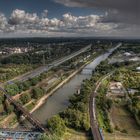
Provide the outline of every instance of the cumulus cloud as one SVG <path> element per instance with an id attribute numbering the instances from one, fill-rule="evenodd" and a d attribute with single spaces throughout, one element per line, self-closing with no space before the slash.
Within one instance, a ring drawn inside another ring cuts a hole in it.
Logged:
<path id="1" fill-rule="evenodd" d="M 11 14 L 10 18 L 6 20 L 8 20 L 8 25 L 10 26 L 9 31 L 11 28 L 11 31 L 15 30 L 16 33 L 16 31 L 25 32 L 41 32 L 39 31 L 46 32 L 55 32 L 53 31 L 62 32 L 80 32 L 91 29 L 96 32 L 99 31 L 107 31 L 113 29 L 115 25 L 115 22 L 114 25 L 109 23 L 102 23 L 101 18 L 102 20 L 103 16 L 97 15 L 79 16 L 74 16 L 70 13 L 63 14 L 61 19 L 54 18 L 50 19 L 47 17 L 48 13 L 48 10 L 44 10 L 40 17 L 35 13 L 28 13 L 23 10 L 15 9 Z"/>
<path id="2" fill-rule="evenodd" d="M 107 19 L 109 15 L 108 14 L 108 13 L 102 15 L 98 15 L 94 14 L 85 16 L 74 16 L 70 13 L 67 13 L 61 16 L 63 17 L 59 19 L 57 18 L 48 18 L 48 10 L 44 10 L 39 16 L 35 13 L 29 13 L 23 10 L 15 9 L 11 14 L 9 18 L 6 18 L 4 14 L 0 13 L 0 32 L 6 33 L 9 34 L 13 33 L 14 35 L 17 34 L 31 34 L 35 35 L 37 34 L 42 35 L 44 34 L 50 36 L 57 36 L 58 34 L 62 36 L 72 36 L 90 36 L 103 35 L 101 36 L 108 35 L 117 35 L 120 33 L 126 34 L 126 33 L 136 31 L 135 28 L 138 28 L 138 26 L 134 26 L 134 31 L 130 30 L 130 26 L 129 25 L 125 26 L 124 24 L 120 23 L 116 23 L 112 21 L 108 21 Z"/>
<path id="3" fill-rule="evenodd" d="M 0 31 L 4 30 L 6 28 L 7 24 L 7 20 L 4 14 L 0 13 Z"/>
<path id="4" fill-rule="evenodd" d="M 21 10 L 17 9 L 13 11 L 9 20 L 9 23 L 14 25 L 19 24 L 31 23 L 32 24 L 36 23 L 40 20 L 39 19 L 36 13 L 30 14 L 31 13 L 27 13 L 23 10 Z"/>
<path id="5" fill-rule="evenodd" d="M 111 21 L 115 21 L 119 22 L 128 23 L 140 24 L 140 18 L 138 18 L 140 15 L 140 1 L 138 0 L 54 0 L 58 3 L 60 3 L 66 6 L 71 7 L 86 7 L 102 9 L 106 10 L 109 13 L 107 18 L 106 19 L 106 20 Z"/>
<path id="6" fill-rule="evenodd" d="M 43 18 L 44 16 L 44 18 L 48 16 L 48 10 L 47 9 L 43 11 L 42 16 Z"/>

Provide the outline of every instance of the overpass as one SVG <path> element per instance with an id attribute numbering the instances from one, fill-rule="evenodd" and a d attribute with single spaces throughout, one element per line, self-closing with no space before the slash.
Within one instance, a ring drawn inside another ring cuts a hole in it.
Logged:
<path id="1" fill-rule="evenodd" d="M 10 96 L 7 94 L 7 91 L 0 87 L 0 89 L 3 93 L 3 94 L 12 105 L 14 105 L 14 106 L 18 111 L 22 112 L 23 115 L 32 125 L 36 127 L 36 128 L 39 132 L 48 133 L 48 130 L 45 128 L 44 127 L 39 121 L 39 119 L 38 121 L 35 117 L 31 116 L 33 115 L 31 114 L 23 107 L 18 103 Z"/>

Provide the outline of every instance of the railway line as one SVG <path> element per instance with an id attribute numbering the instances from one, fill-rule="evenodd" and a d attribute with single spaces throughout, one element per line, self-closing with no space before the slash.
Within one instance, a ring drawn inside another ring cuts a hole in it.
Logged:
<path id="1" fill-rule="evenodd" d="M 97 91 L 99 88 L 103 80 L 104 80 L 113 74 L 113 72 L 109 73 L 105 76 L 97 81 L 96 83 L 96 87 L 92 93 L 90 97 L 89 107 L 90 121 L 91 129 L 93 137 L 94 140 L 104 140 L 103 135 L 100 128 L 99 129 L 98 121 L 96 117 L 96 100 L 95 100 L 98 93 Z"/>
<path id="2" fill-rule="evenodd" d="M 21 112 L 22 112 L 23 116 L 29 121 L 30 121 L 33 126 L 35 126 L 35 127 L 39 132 L 48 133 L 48 130 L 41 124 L 39 120 L 32 116 L 32 114 L 31 114 L 23 107 L 18 103 L 10 96 L 7 94 L 7 91 L 0 87 L 0 89 L 3 93 L 3 94 L 11 104 L 13 104 L 16 109 Z"/>

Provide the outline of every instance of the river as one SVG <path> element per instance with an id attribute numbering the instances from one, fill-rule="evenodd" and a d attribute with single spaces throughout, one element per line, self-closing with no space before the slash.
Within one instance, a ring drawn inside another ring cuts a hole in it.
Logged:
<path id="1" fill-rule="evenodd" d="M 91 77 L 92 73 L 95 69 L 100 63 L 108 58 L 112 53 L 115 50 L 122 45 L 117 45 L 117 46 L 112 49 L 111 49 L 103 54 L 99 56 L 95 59 L 89 64 L 84 68 L 83 69 L 80 73 L 75 76 L 67 83 L 62 87 L 56 91 L 53 95 L 49 97 L 43 105 L 38 109 L 31 114 L 38 119 L 42 124 L 46 124 L 47 119 L 51 118 L 54 114 L 55 115 L 64 110 L 68 107 L 69 103 L 69 97 L 76 93 L 78 88 L 79 88 L 82 83 L 84 79 L 87 79 Z M 26 120 L 26 126 L 28 126 L 29 125 Z"/>
<path id="2" fill-rule="evenodd" d="M 82 83 L 83 80 L 91 77 L 92 71 L 103 61 L 108 58 L 109 55 L 112 54 L 113 51 L 119 47 L 121 46 L 119 45 L 118 44 L 115 48 L 111 49 L 107 52 L 106 53 L 101 55 L 94 60 L 83 69 L 80 73 L 75 76 L 67 83 L 61 88 L 56 91 L 53 95 L 49 97 L 43 105 L 38 109 L 32 113 L 42 124 L 45 124 L 47 119 L 55 115 L 64 110 L 68 107 L 69 103 L 69 97 L 73 95 L 75 93 Z"/>

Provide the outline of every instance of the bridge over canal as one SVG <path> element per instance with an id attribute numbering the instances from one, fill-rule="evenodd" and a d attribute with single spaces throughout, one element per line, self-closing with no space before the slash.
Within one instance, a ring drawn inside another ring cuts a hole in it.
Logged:
<path id="1" fill-rule="evenodd" d="M 39 120 L 34 117 L 33 116 L 32 114 L 28 112 L 25 108 L 18 103 L 9 95 L 8 94 L 6 90 L 0 87 L 0 89 L 3 93 L 3 94 L 6 98 L 18 111 L 22 112 L 23 116 L 36 128 L 36 130 L 40 131 L 38 132 L 48 133 L 48 130 L 41 124 Z"/>

